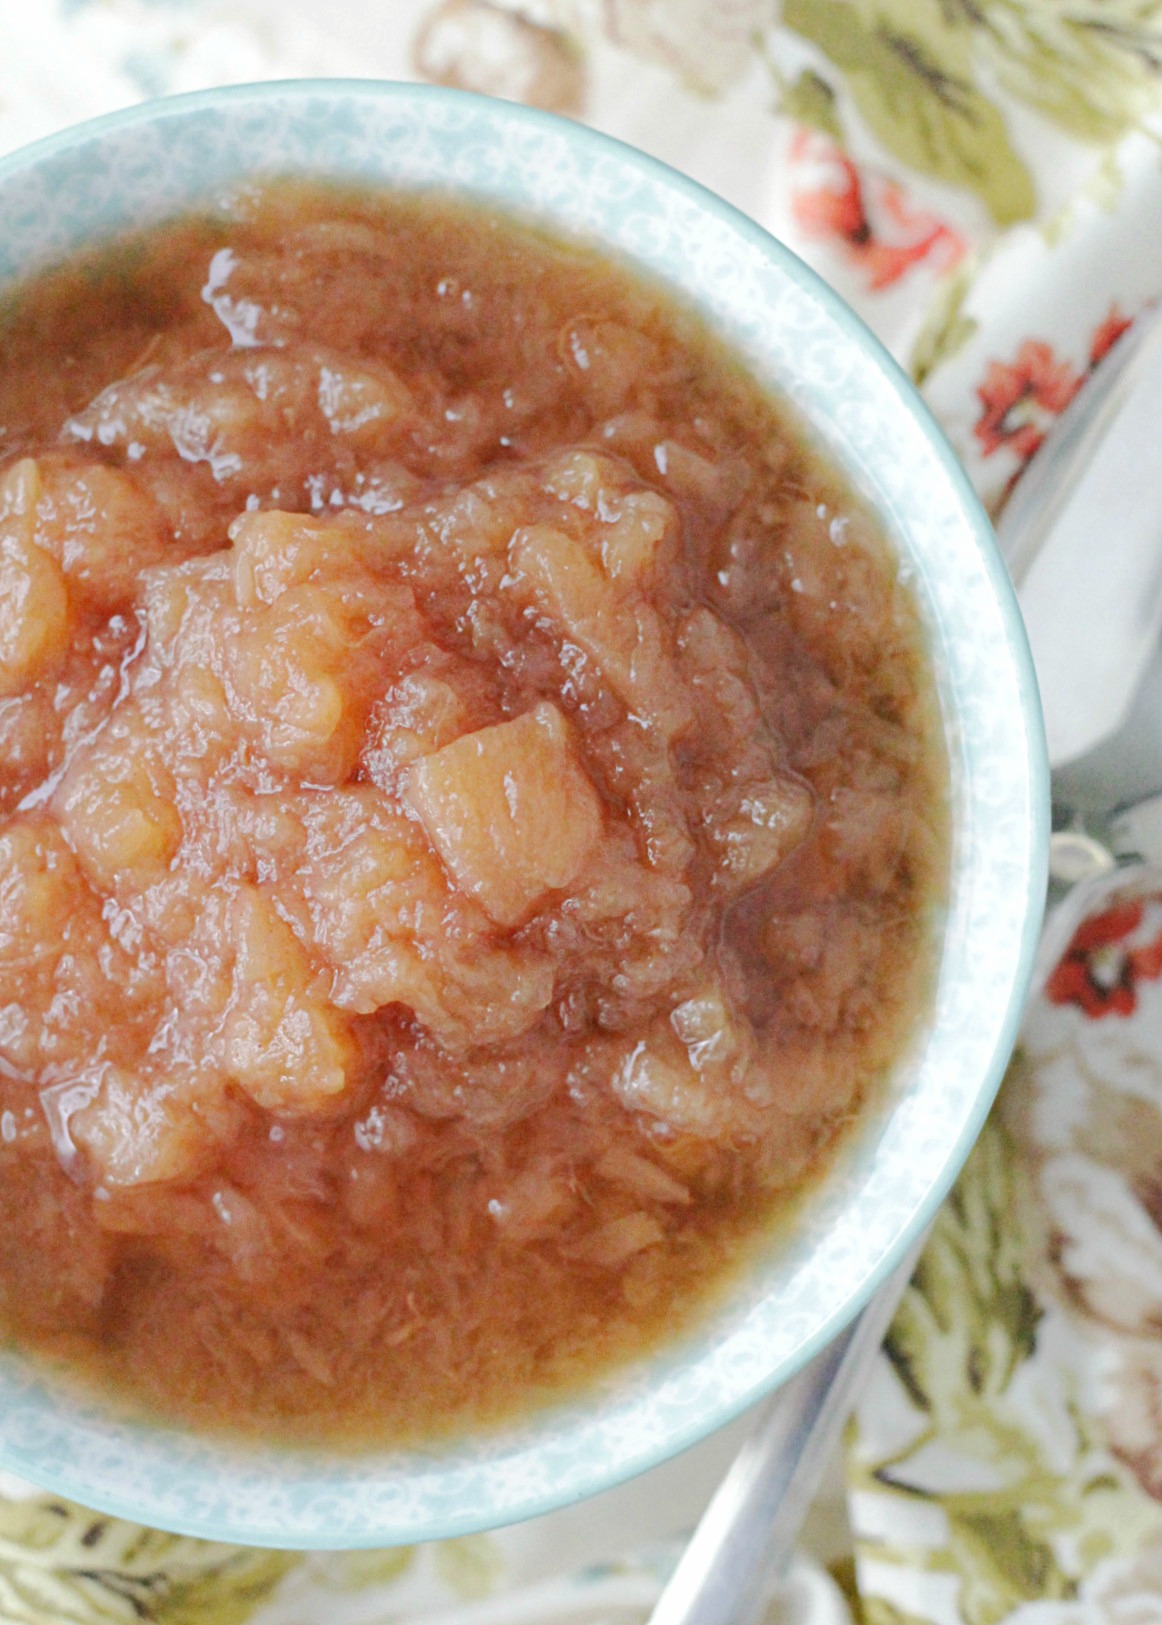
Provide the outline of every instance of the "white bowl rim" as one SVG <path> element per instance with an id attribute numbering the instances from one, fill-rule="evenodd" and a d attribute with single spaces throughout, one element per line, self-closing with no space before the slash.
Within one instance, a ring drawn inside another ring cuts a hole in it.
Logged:
<path id="1" fill-rule="evenodd" d="M 371 98 L 484 107 L 516 124 L 557 134 L 566 129 L 572 142 L 635 168 L 712 215 L 777 266 L 787 279 L 808 290 L 830 320 L 887 380 L 903 412 L 917 425 L 972 531 L 1004 630 L 1025 737 L 1024 755 L 1012 765 L 1021 772 L 1029 809 L 1022 859 L 1024 922 L 1019 942 L 1013 945 L 1008 998 L 995 1023 L 995 1044 L 972 1109 L 931 1180 L 926 1197 L 900 1231 L 892 1251 L 866 1277 L 858 1290 L 836 1305 L 788 1359 L 744 1386 L 710 1413 L 691 1417 L 655 1445 L 614 1463 L 588 1467 L 561 1484 L 508 1504 L 502 1516 L 470 1505 L 435 1522 L 351 1528 L 346 1520 L 283 1528 L 259 1516 L 252 1524 L 197 1512 L 167 1515 L 161 1526 L 194 1536 L 262 1546 L 339 1549 L 385 1545 L 456 1536 L 543 1514 L 645 1471 L 708 1435 L 796 1373 L 849 1323 L 929 1226 L 984 1124 L 1016 1038 L 1039 938 L 1047 868 L 1049 776 L 1035 672 L 1016 599 L 989 522 L 955 453 L 900 366 L 858 317 L 821 277 L 761 226 L 709 190 L 664 163 L 598 131 L 533 108 L 443 87 L 373 79 L 306 78 L 226 86 L 153 100 L 90 119 L 32 143 L 0 159 L 0 186 L 46 160 L 112 132 L 230 106 L 307 98 Z M 139 1496 L 111 1493 L 66 1467 L 39 1473 L 23 1451 L 9 1447 L 0 1420 L 0 1467 L 34 1479 L 46 1489 L 135 1521 L 151 1523 L 150 1506 Z M 359 1478 L 350 1479 L 350 1493 L 358 1494 Z M 186 207 L 196 206 L 197 193 L 191 193 Z"/>

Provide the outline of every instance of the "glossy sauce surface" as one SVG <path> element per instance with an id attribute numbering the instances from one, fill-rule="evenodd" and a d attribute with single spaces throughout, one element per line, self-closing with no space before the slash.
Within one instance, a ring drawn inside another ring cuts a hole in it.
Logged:
<path id="1" fill-rule="evenodd" d="M 416 1439 L 531 1407 L 677 1332 L 704 1307 L 863 1106 L 923 1005 L 946 848 L 945 767 L 917 609 L 885 540 L 771 401 L 669 296 L 588 250 L 462 205 L 282 186 L 245 192 L 220 214 L 177 222 L 23 288 L 0 316 L 0 1317 L 17 1341 L 64 1354 L 95 1380 L 197 1425 L 336 1439 Z"/>

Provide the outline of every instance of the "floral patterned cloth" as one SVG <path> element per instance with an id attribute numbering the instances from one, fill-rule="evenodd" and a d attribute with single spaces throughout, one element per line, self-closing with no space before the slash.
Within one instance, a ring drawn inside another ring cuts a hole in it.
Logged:
<path id="1" fill-rule="evenodd" d="M 44 0 L 0 6 L 0 150 L 141 96 L 262 77 L 344 72 L 425 78 L 525 100 L 588 120 L 684 169 L 753 214 L 813 264 L 860 312 L 918 381 L 987 504 L 998 510 L 1052 422 L 1131 321 L 1162 293 L 1162 0 L 346 0 Z M 1162 875 L 1148 870 L 1104 881 L 1069 904 L 996 1112 L 939 1220 L 861 1403 L 847 1450 L 849 1545 L 815 1529 L 847 1591 L 848 1603 L 817 1563 L 798 1565 L 771 1607 L 794 1625 L 846 1625 L 849 1602 L 873 1625 L 1162 1620 Z M 737 1438 L 737 1431 L 609 1497 L 515 1530 L 414 1551 L 306 1555 L 225 1548 L 133 1527 L 0 1480 L 0 1625 L 78 1625 L 141 1620 L 173 1625 L 374 1625 L 423 1617 L 454 1625 L 626 1625 L 644 1619 Z M 1029 582 L 1028 617 L 1053 644 L 1054 605 L 1048 570 Z"/>
<path id="2" fill-rule="evenodd" d="M 892 1327 L 880 1364 L 862 1399 L 849 1457 L 863 1612 L 878 1625 L 916 1619 L 942 1625 L 1158 1618 L 1162 1606 L 1162 872 L 1144 868 L 1097 882 L 1026 1015 L 1021 1045 L 992 1118 L 941 1216 Z"/>

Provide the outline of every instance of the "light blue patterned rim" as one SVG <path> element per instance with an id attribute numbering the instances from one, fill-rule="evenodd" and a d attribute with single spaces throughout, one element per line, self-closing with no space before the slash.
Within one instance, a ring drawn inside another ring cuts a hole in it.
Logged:
<path id="1" fill-rule="evenodd" d="M 928 617 L 953 771 L 954 871 L 933 1019 L 892 1080 L 887 1106 L 855 1136 L 802 1210 L 704 1328 L 610 1380 L 595 1394 L 496 1432 L 440 1448 L 341 1458 L 221 1443 L 121 1419 L 10 1353 L 0 1360 L 0 1466 L 110 1513 L 214 1539 L 289 1547 L 367 1546 L 444 1537 L 544 1513 L 647 1468 L 722 1424 L 803 1365 L 854 1315 L 933 1216 L 984 1121 L 1015 1038 L 1040 924 L 1046 874 L 1048 778 L 1035 678 L 1016 605 L 988 523 L 952 452 L 902 373 L 855 316 L 810 270 L 747 218 L 687 179 L 617 142 L 542 113 L 445 90 L 374 82 L 313 81 L 232 88 L 158 102 L 79 126 L 0 161 L 0 284 L 100 236 L 167 217 L 257 172 L 298 172 L 474 194 L 613 247 L 684 292 L 762 377 L 788 396 L 889 525 Z"/>

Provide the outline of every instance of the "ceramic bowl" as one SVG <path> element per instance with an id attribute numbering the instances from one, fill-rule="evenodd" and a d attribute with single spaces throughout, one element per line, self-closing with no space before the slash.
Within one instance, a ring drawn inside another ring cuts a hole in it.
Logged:
<path id="1" fill-rule="evenodd" d="M 682 292 L 773 388 L 783 393 L 883 519 L 919 596 L 929 631 L 953 775 L 953 868 L 933 1011 L 886 1093 L 783 1232 L 700 1329 L 605 1381 L 594 1393 L 487 1434 L 434 1448 L 345 1458 L 223 1442 L 122 1419 L 11 1352 L 0 1357 L 0 1467 L 102 1510 L 213 1539 L 284 1546 L 382 1545 L 453 1535 L 538 1514 L 611 1485 L 694 1442 L 792 1374 L 848 1322 L 933 1215 L 982 1124 L 1013 1043 L 1044 900 L 1047 780 L 1036 690 L 1018 611 L 989 527 L 953 455 L 906 379 L 854 315 L 786 249 L 724 202 L 650 159 L 572 122 L 456 92 L 385 83 L 324 81 L 227 89 L 148 105 L 70 130 L 0 163 L 0 286 L 103 236 L 167 218 L 256 173 L 307 174 L 454 192 L 491 200 L 617 251 Z"/>

